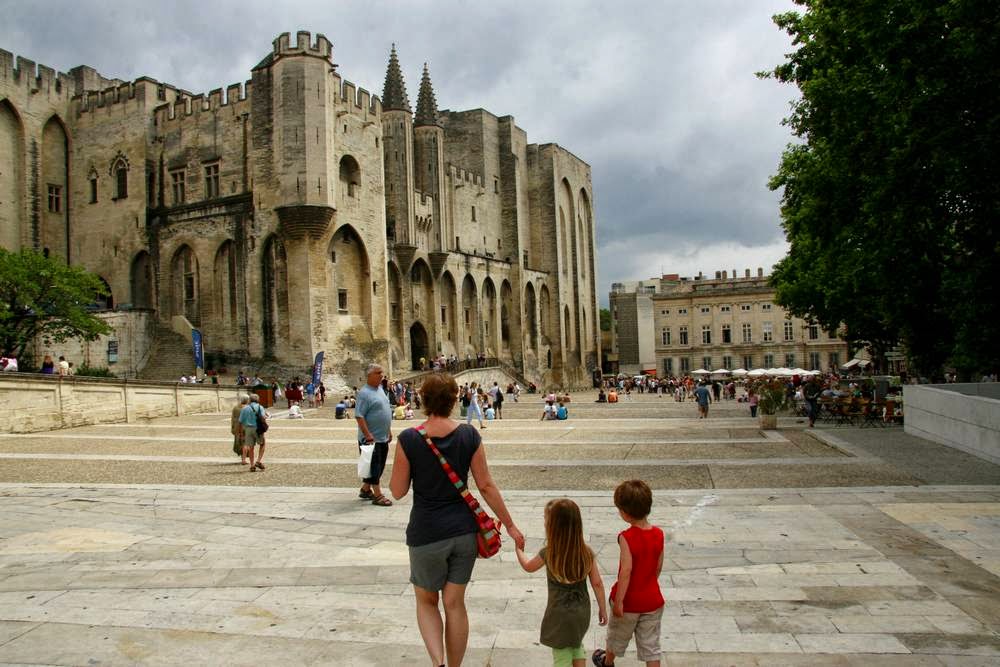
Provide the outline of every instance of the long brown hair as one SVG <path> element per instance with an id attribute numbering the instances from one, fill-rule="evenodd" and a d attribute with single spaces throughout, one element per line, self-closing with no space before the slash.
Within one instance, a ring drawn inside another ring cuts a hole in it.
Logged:
<path id="1" fill-rule="evenodd" d="M 582 519 L 580 509 L 574 501 L 564 498 L 548 501 L 545 511 L 545 526 L 547 543 L 545 560 L 549 575 L 555 580 L 562 583 L 576 583 L 586 578 L 592 566 L 594 555 L 583 539 Z"/>

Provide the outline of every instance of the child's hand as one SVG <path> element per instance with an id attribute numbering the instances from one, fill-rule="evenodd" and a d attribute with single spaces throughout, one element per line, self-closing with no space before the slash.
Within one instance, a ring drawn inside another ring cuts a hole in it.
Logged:
<path id="1" fill-rule="evenodd" d="M 615 617 L 622 618 L 624 615 L 624 606 L 622 601 L 614 603 L 612 612 Z"/>
<path id="2" fill-rule="evenodd" d="M 608 621 L 607 613 L 605 609 L 601 608 L 598 613 L 599 623 L 600 626 L 604 626 L 607 625 Z"/>

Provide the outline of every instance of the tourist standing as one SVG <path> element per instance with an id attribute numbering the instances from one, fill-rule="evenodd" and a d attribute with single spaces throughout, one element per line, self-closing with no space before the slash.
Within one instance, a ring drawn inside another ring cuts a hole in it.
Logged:
<path id="1" fill-rule="evenodd" d="M 392 506 L 392 501 L 381 493 L 380 480 L 386 464 L 391 433 L 392 409 L 387 395 L 382 387 L 384 371 L 381 365 L 372 362 L 366 370 L 366 383 L 356 395 L 355 417 L 358 427 L 359 453 L 361 444 L 374 444 L 369 476 L 365 478 L 359 492 L 359 498 L 369 500 L 376 506 Z"/>
<path id="2" fill-rule="evenodd" d="M 502 419 L 502 408 L 504 400 L 504 392 L 498 389 L 495 397 L 493 405 L 497 419 Z"/>
<path id="3" fill-rule="evenodd" d="M 406 496 L 412 483 L 414 498 L 406 531 L 411 573 L 410 580 L 414 587 L 417 623 L 427 651 L 434 665 L 461 665 L 467 645 L 469 625 L 464 596 L 477 558 L 477 523 L 472 512 L 419 431 L 409 427 L 397 439 L 390 489 L 397 500 Z M 467 489 L 470 470 L 483 499 L 520 549 L 524 548 L 524 537 L 515 525 L 506 507 L 500 490 L 491 476 L 480 434 L 468 424 L 460 424 L 450 418 L 458 395 L 458 385 L 449 373 L 435 373 L 424 380 L 419 390 L 424 411 L 428 418 L 421 427 Z M 444 616 L 442 620 L 439 603 L 443 598 Z"/>
<path id="4" fill-rule="evenodd" d="M 480 429 L 486 429 L 483 419 L 483 415 L 481 407 L 481 396 L 477 383 L 474 382 L 470 384 L 468 392 L 468 405 L 466 413 L 466 423 L 471 425 L 471 421 L 474 415 L 479 420 Z"/>

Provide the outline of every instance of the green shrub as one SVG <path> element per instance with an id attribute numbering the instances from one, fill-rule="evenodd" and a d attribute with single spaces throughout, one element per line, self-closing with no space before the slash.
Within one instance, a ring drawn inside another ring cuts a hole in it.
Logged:
<path id="1" fill-rule="evenodd" d="M 113 378 L 118 377 L 106 367 L 91 367 L 84 365 L 76 369 L 75 375 L 79 376 L 94 377 L 101 377 Z"/>

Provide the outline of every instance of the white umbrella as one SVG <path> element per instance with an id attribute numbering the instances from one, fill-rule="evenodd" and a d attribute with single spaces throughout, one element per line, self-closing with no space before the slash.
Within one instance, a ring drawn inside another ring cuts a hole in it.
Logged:
<path id="1" fill-rule="evenodd" d="M 755 369 L 748 372 L 747 375 L 750 377 L 760 377 L 768 375 L 768 371 L 764 369 Z"/>
<path id="2" fill-rule="evenodd" d="M 773 374 L 777 376 L 790 376 L 793 374 L 792 370 L 786 367 L 781 367 L 774 370 Z"/>
<path id="3" fill-rule="evenodd" d="M 793 376 L 794 375 L 804 376 L 809 374 L 809 372 L 804 369 L 800 368 L 796 368 L 791 370 Z"/>
<path id="4" fill-rule="evenodd" d="M 694 371 L 692 371 L 692 375 L 699 375 L 708 374 L 711 372 L 710 371 L 703 369 L 698 369 Z"/>
<path id="5" fill-rule="evenodd" d="M 711 371 L 711 375 L 727 375 L 731 372 L 727 369 L 722 368 Z"/>
<path id="6" fill-rule="evenodd" d="M 732 375 L 737 376 L 744 376 L 748 375 L 748 371 L 747 370 L 742 368 L 739 368 L 732 371 Z"/>

